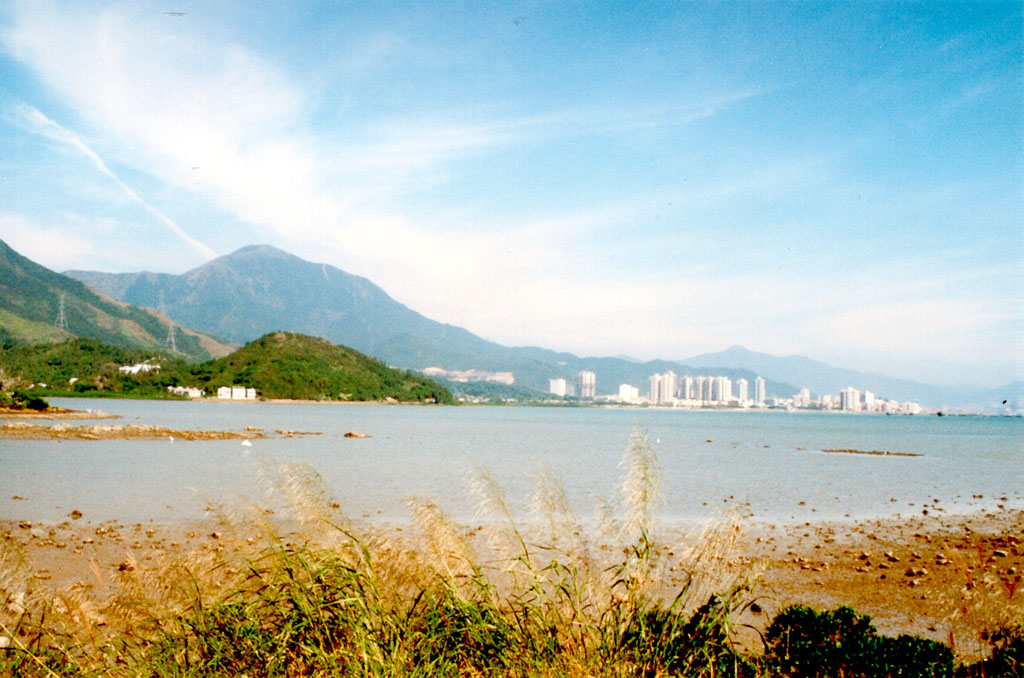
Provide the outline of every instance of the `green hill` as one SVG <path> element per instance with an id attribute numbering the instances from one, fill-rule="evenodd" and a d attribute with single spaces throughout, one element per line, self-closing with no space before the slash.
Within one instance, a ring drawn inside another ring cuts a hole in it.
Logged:
<path id="1" fill-rule="evenodd" d="M 230 346 L 207 335 L 184 328 L 151 310 L 137 307 L 98 294 L 81 282 L 50 270 L 20 255 L 0 239 L 0 345 L 8 347 L 21 344 L 36 344 L 46 342 L 60 342 L 77 337 L 94 339 L 109 345 L 149 350 L 161 350 L 167 342 L 170 326 L 174 326 L 176 355 L 193 362 L 224 355 L 231 350 Z M 63 305 L 64 327 L 57 327 Z"/>
<path id="2" fill-rule="evenodd" d="M 435 402 L 450 403 L 454 401 L 448 390 L 420 374 L 392 369 L 383 363 L 347 347 L 335 345 L 323 339 L 292 333 L 278 332 L 269 334 L 249 343 L 226 357 L 189 367 L 182 375 L 182 382 L 213 392 L 219 387 L 235 384 L 253 387 L 261 397 L 267 398 L 358 401 L 372 401 L 390 399 L 406 402 Z"/>
<path id="3" fill-rule="evenodd" d="M 349 348 L 332 344 L 325 340 L 292 333 L 279 332 L 267 335 L 222 358 L 192 365 L 166 353 L 114 347 L 89 339 L 75 339 L 60 343 L 10 347 L 0 353 L 0 381 L 24 387 L 31 383 L 48 385 L 43 392 L 144 397 L 167 396 L 167 386 L 186 385 L 201 388 L 212 396 L 220 386 L 242 385 L 254 388 L 260 397 L 275 399 L 366 401 L 438 402 L 453 403 L 454 399 L 450 392 L 436 382 L 417 373 L 396 370 Z M 134 374 L 121 374 L 118 367 L 140 363 L 159 365 L 160 369 Z"/>
<path id="4" fill-rule="evenodd" d="M 61 342 L 7 346 L 0 354 L 0 374 L 4 383 L 24 387 L 34 383 L 46 393 L 74 393 L 94 395 L 159 396 L 166 395 L 166 386 L 178 384 L 178 372 L 187 365 L 181 357 L 170 355 L 169 351 L 152 351 L 111 346 L 94 339 L 76 338 Z M 133 375 L 124 375 L 119 372 L 119 366 L 142 364 L 160 365 L 160 369 Z"/>

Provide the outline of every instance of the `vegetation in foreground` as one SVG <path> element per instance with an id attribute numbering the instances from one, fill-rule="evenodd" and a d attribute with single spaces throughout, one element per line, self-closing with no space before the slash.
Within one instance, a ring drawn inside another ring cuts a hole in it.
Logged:
<path id="1" fill-rule="evenodd" d="M 338 676 L 547 676 L 551 675 L 804 677 L 1021 676 L 1024 640 L 1020 619 L 991 636 L 992 655 L 983 662 L 956 667 L 949 647 L 913 636 L 880 637 L 868 619 L 845 607 L 822 612 L 799 606 L 782 611 L 762 634 L 763 646 L 755 651 L 735 644 L 738 614 L 754 603 L 751 592 L 764 563 L 740 565 L 731 556 L 738 534 L 738 523 L 727 518 L 696 538 L 670 563 L 688 573 L 686 586 L 666 597 L 659 592 L 660 575 L 669 564 L 666 549 L 655 541 L 655 510 L 659 501 L 657 461 L 642 431 L 636 431 L 626 452 L 621 497 L 603 524 L 603 541 L 586 541 L 553 472 L 539 474 L 532 504 L 530 537 L 512 513 L 500 489 L 486 473 L 478 472 L 472 485 L 487 528 L 460 529 L 428 498 L 409 501 L 418 539 L 398 544 L 379 534 L 358 530 L 334 509 L 317 474 L 304 465 L 287 464 L 268 469 L 268 482 L 289 501 L 291 514 L 286 537 L 262 510 L 225 516 L 221 548 L 146 567 L 129 554 L 113 582 L 105 582 L 97 567 L 95 584 L 46 593 L 19 571 L 16 555 L 4 550 L 0 573 L 0 673 L 18 676 Z"/>
<path id="2" fill-rule="evenodd" d="M 143 398 L 168 397 L 168 386 L 194 386 L 214 395 L 218 387 L 238 384 L 253 387 L 264 398 L 367 401 L 392 399 L 404 402 L 454 402 L 451 392 L 432 380 L 413 372 L 392 369 L 380 362 L 351 349 L 317 338 L 291 333 L 278 332 L 261 337 L 223 358 L 192 365 L 167 351 L 157 352 L 114 347 L 91 339 L 73 339 L 62 343 L 7 347 L 0 355 L 0 380 L 47 385 L 39 390 L 45 395 L 70 395 Z M 118 367 L 137 364 L 160 365 L 158 369 L 123 375 Z"/>

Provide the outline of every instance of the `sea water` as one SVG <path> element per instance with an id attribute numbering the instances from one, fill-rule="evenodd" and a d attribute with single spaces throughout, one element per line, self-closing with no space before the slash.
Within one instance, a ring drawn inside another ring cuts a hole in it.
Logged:
<path id="1" fill-rule="evenodd" d="M 407 520 L 406 501 L 411 497 L 430 497 L 459 521 L 479 520 L 469 480 L 487 472 L 503 490 L 510 507 L 525 519 L 538 473 L 560 477 L 573 510 L 586 521 L 602 502 L 616 502 L 623 474 L 621 460 L 635 430 L 644 430 L 659 462 L 663 495 L 662 520 L 682 522 L 703 519 L 735 506 L 756 520 L 784 523 L 962 512 L 985 509 L 1024 507 L 1024 420 L 1017 418 L 854 415 L 804 412 L 758 412 L 536 407 L 466 407 L 54 399 L 53 404 L 77 410 L 90 409 L 118 415 L 119 420 L 75 421 L 71 424 L 151 424 L 177 429 L 234 430 L 260 426 L 269 436 L 245 446 L 240 441 L 130 440 L 68 441 L 0 440 L 0 519 L 60 522 L 73 509 L 93 521 L 169 522 L 201 518 L 209 508 L 242 502 L 271 507 L 280 499 L 267 492 L 267 481 L 282 464 L 303 464 L 319 473 L 328 494 L 352 518 L 386 522 Z M 827 449 L 900 452 L 911 456 L 825 453 Z M 370 438 L 344 438 L 347 431 L 368 434 Z M 284 437 L 275 430 L 311 433 Z"/>

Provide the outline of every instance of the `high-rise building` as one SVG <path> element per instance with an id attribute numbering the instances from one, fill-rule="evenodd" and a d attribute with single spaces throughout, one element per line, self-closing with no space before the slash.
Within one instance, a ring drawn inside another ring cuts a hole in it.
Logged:
<path id="1" fill-rule="evenodd" d="M 737 398 L 741 404 L 745 403 L 749 401 L 749 383 L 745 378 L 741 378 L 736 382 L 737 390 Z"/>
<path id="2" fill-rule="evenodd" d="M 680 398 L 687 400 L 694 399 L 694 377 L 687 375 L 681 379 L 680 386 Z"/>
<path id="3" fill-rule="evenodd" d="M 708 400 L 705 389 L 706 387 L 707 378 L 703 376 L 699 376 L 695 378 L 694 399 L 704 401 Z"/>
<path id="4" fill-rule="evenodd" d="M 861 411 L 861 395 L 859 390 L 851 387 L 840 391 L 840 409 L 846 411 Z"/>
<path id="5" fill-rule="evenodd" d="M 629 384 L 621 384 L 619 388 L 619 400 L 628 403 L 635 403 L 639 401 L 639 389 L 636 387 Z"/>
<path id="6" fill-rule="evenodd" d="M 732 400 L 732 380 L 725 376 L 719 376 L 714 378 L 712 382 L 713 387 L 711 400 L 722 403 L 726 403 Z"/>
<path id="7" fill-rule="evenodd" d="M 549 379 L 549 392 L 554 395 L 565 397 L 567 394 L 567 389 L 568 385 L 566 379 L 562 378 Z"/>
<path id="8" fill-rule="evenodd" d="M 766 392 L 766 381 L 759 375 L 755 380 L 755 391 L 754 400 L 757 405 L 764 405 L 767 397 Z"/>
<path id="9" fill-rule="evenodd" d="M 649 397 L 651 402 L 655 404 L 666 404 L 673 403 L 675 399 L 677 375 L 674 372 L 670 371 L 663 374 L 654 374 L 649 377 Z"/>
<path id="10" fill-rule="evenodd" d="M 579 397 L 585 399 L 592 399 L 596 397 L 596 373 L 584 370 L 579 372 L 577 376 L 577 381 L 578 387 L 577 392 Z"/>

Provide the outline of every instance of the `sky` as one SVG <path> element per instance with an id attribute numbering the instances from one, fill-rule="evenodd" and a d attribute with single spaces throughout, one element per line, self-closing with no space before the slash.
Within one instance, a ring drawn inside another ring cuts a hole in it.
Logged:
<path id="1" fill-rule="evenodd" d="M 1021 2 L 399 2 L 13 2 L 0 6 L 0 240 L 50 269 L 184 272 L 247 245 L 264 243 L 368 278 L 411 309 L 505 345 L 537 345 L 587 356 L 680 359 L 737 345 L 777 355 L 801 354 L 839 366 L 935 383 L 999 386 L 1024 377 L 1024 8 Z"/>

